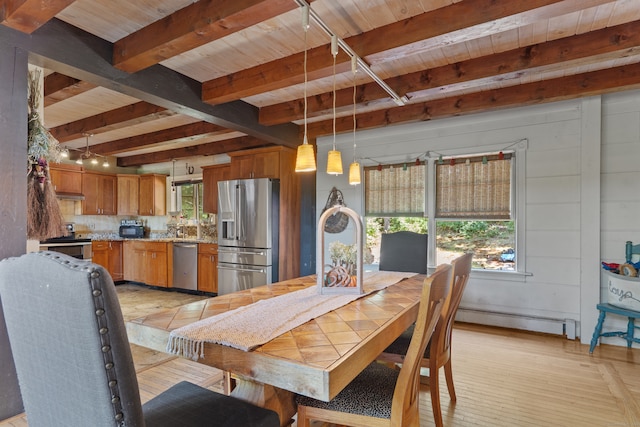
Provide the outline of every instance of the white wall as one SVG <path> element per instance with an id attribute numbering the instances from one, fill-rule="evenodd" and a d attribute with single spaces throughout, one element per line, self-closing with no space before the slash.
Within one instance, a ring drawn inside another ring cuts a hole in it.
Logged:
<path id="1" fill-rule="evenodd" d="M 634 184 L 640 180 L 640 92 L 618 94 L 468 116 L 357 132 L 357 155 L 365 165 L 411 161 L 428 151 L 445 152 L 476 152 L 524 139 L 529 140 L 526 155 L 526 224 L 523 238 L 526 248 L 525 266 L 528 276 L 507 277 L 474 273 L 465 292 L 458 316 L 460 320 L 561 334 L 566 325 L 568 337 L 577 334 L 583 343 L 589 343 L 597 317 L 595 306 L 599 300 L 600 260 L 621 262 L 624 258 L 624 241 L 629 240 L 640 242 L 640 227 L 636 218 L 640 208 L 640 191 Z M 346 173 L 337 177 L 324 174 L 327 153 L 333 138 L 318 139 L 317 203 L 319 216 L 333 185 L 344 193 L 347 206 L 363 213 L 362 186 L 349 186 Z M 342 151 L 345 173 L 352 158 L 353 142 L 351 133 L 337 136 L 337 147 Z M 343 239 L 343 235 L 326 235 L 325 246 L 332 240 Z M 609 342 L 621 345 L 624 341 L 617 339 Z M 343 232 L 349 240 L 353 230 Z M 602 184 L 602 203 L 599 197 Z"/>

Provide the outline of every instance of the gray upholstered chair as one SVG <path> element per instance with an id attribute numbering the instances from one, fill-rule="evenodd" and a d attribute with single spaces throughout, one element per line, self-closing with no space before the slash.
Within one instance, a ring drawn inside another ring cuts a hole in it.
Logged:
<path id="1" fill-rule="evenodd" d="M 329 403 L 304 396 L 296 396 L 298 406 L 298 427 L 310 427 L 310 420 L 315 420 L 357 427 L 386 426 L 420 426 L 419 403 L 419 374 L 421 357 L 441 315 L 451 284 L 451 266 L 446 264 L 441 266 L 426 280 L 423 288 L 415 330 L 403 365 L 400 371 L 379 363 L 373 362 L 350 383 Z"/>
<path id="2" fill-rule="evenodd" d="M 381 234 L 380 255 L 379 270 L 383 271 L 393 271 L 412 272 L 420 274 L 427 274 L 427 255 L 428 235 L 407 231 L 400 231 L 392 233 L 385 233 Z"/>
<path id="3" fill-rule="evenodd" d="M 137 380 L 123 319 L 113 282 L 106 270 L 98 265 L 66 256 L 57 252 L 39 252 L 3 260 L 0 264 L 0 295 L 28 422 L 30 427 L 108 427 L 247 426 L 280 426 L 276 413 L 186 382 L 179 383 L 141 406 Z"/>

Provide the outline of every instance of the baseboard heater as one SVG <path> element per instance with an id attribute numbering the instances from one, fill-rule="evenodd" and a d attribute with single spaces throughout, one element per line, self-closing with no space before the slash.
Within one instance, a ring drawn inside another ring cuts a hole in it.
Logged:
<path id="1" fill-rule="evenodd" d="M 577 322 L 572 319 L 557 319 L 496 312 L 487 311 L 472 309 L 466 309 L 459 307 L 456 317 L 456 321 L 517 329 L 560 335 L 566 335 L 568 339 L 575 339 L 579 335 L 577 329 Z"/>

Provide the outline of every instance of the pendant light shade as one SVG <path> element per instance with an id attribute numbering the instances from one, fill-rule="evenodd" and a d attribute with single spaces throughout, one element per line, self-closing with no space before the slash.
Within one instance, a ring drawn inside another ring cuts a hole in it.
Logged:
<path id="1" fill-rule="evenodd" d="M 341 154 L 340 151 L 334 150 L 330 150 L 328 153 L 327 174 L 339 175 L 343 173 Z"/>
<path id="2" fill-rule="evenodd" d="M 305 139 L 304 143 L 298 146 L 296 159 L 295 172 L 306 172 L 315 171 L 316 167 L 315 156 L 313 146 L 309 144 Z"/>
<path id="3" fill-rule="evenodd" d="M 315 156 L 313 146 L 308 143 L 307 132 L 307 33 L 309 26 L 309 9 L 308 5 L 306 5 L 302 7 L 302 24 L 304 32 L 304 131 L 303 144 L 299 146 L 298 145 L 296 159 L 295 172 L 308 172 L 316 170 Z"/>
<path id="4" fill-rule="evenodd" d="M 349 173 L 349 184 L 352 185 L 357 185 L 361 183 L 360 166 L 360 164 L 354 160 L 354 162 L 350 164 Z"/>

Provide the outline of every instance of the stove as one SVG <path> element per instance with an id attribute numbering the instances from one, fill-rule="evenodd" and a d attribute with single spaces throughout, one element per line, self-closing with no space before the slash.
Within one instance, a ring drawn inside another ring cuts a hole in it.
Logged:
<path id="1" fill-rule="evenodd" d="M 68 236 L 61 236 L 41 241 L 39 248 L 42 251 L 54 251 L 66 254 L 76 258 L 90 261 L 92 256 L 91 243 L 91 239 L 87 238 L 76 238 L 74 226 L 71 222 L 66 225 Z"/>

